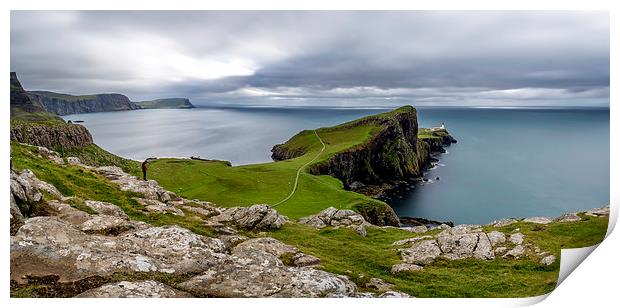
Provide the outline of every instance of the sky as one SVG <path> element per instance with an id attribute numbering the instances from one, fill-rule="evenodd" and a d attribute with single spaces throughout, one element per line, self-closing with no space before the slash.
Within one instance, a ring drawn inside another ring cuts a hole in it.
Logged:
<path id="1" fill-rule="evenodd" d="M 122 93 L 134 101 L 171 97 L 188 97 L 195 105 L 310 106 L 365 107 L 388 107 L 410 104 L 417 106 L 609 106 L 610 78 L 609 13 L 593 11 L 302 11 L 11 11 L 11 71 L 16 71 L 26 90 L 46 90 L 71 94 Z"/>

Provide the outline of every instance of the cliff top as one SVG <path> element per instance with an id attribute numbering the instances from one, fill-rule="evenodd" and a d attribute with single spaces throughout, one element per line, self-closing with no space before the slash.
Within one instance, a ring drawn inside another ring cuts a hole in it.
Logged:
<path id="1" fill-rule="evenodd" d="M 185 98 L 166 98 L 162 99 L 158 99 L 145 101 L 135 102 L 140 108 L 145 109 L 179 109 L 194 108 L 189 99 Z"/>

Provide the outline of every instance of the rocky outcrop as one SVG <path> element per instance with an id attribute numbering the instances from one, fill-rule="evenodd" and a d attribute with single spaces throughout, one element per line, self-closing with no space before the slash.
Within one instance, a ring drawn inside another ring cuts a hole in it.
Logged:
<path id="1" fill-rule="evenodd" d="M 28 122 L 11 124 L 10 135 L 12 141 L 54 149 L 79 148 L 93 144 L 93 140 L 89 131 L 83 125 L 62 123 L 51 125 Z"/>
<path id="2" fill-rule="evenodd" d="M 538 247 L 524 242 L 525 235 L 518 233 L 514 233 L 509 236 L 499 231 L 484 232 L 480 225 L 460 225 L 453 227 L 449 227 L 434 236 L 426 235 L 400 240 L 393 243 L 394 246 L 406 246 L 398 249 L 403 263 L 394 265 L 391 271 L 395 273 L 423 270 L 422 266 L 430 264 L 439 258 L 454 260 L 473 258 L 480 260 L 493 260 L 500 256 L 504 259 L 518 259 L 526 257 L 545 257 L 540 262 L 547 265 L 553 263 L 555 257 L 546 252 L 542 252 Z"/>
<path id="3" fill-rule="evenodd" d="M 259 204 L 248 207 L 236 207 L 223 209 L 220 214 L 211 218 L 210 221 L 214 223 L 230 224 L 246 230 L 251 230 L 266 231 L 279 229 L 288 219 L 284 216 L 280 215 L 277 211 L 266 204 Z"/>
<path id="4" fill-rule="evenodd" d="M 194 277 L 185 282 L 181 283 L 178 287 L 183 290 L 200 296 L 215 297 L 341 297 L 352 297 L 356 295 L 356 285 L 344 276 L 336 275 L 308 267 L 290 267 L 285 265 L 278 255 L 283 251 L 281 247 L 274 250 L 271 245 L 250 244 L 236 247 L 227 262 L 213 267 L 202 274 Z"/>
<path id="5" fill-rule="evenodd" d="M 123 281 L 116 283 L 110 283 L 94 289 L 89 290 L 78 295 L 75 297 L 82 298 L 179 298 L 192 297 L 191 294 L 175 289 L 162 283 L 150 280 L 133 282 L 129 281 Z"/>
<path id="6" fill-rule="evenodd" d="M 111 111 L 131 110 L 140 109 L 140 107 L 128 99 L 125 95 L 119 94 L 101 94 L 77 96 L 52 92 L 46 91 L 29 91 L 28 96 L 34 101 L 42 106 L 49 112 L 59 115 L 63 115 L 85 113 Z"/>
<path id="7" fill-rule="evenodd" d="M 366 236 L 366 227 L 370 225 L 364 218 L 363 216 L 351 210 L 339 210 L 333 207 L 326 208 L 317 214 L 299 219 L 299 222 L 303 224 L 307 224 L 319 229 L 329 226 L 336 227 L 346 227 L 352 229 L 362 236 Z"/>

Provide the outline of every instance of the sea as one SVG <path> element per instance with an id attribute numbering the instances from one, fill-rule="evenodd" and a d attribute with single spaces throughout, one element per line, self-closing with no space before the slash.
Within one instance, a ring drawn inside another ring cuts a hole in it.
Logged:
<path id="1" fill-rule="evenodd" d="M 433 127 L 442 123 L 459 142 L 446 148 L 448 152 L 437 155 L 438 163 L 424 175 L 428 182 L 411 182 L 383 198 L 401 216 L 420 217 L 433 220 L 472 224 L 485 224 L 501 218 L 543 216 L 554 217 L 565 213 L 609 205 L 610 185 L 610 116 L 608 108 L 428 108 L 417 108 L 419 125 L 423 127 Z M 139 160 L 149 157 L 183 157 L 198 156 L 204 158 L 226 160 L 236 165 L 270 162 L 270 150 L 275 144 L 282 143 L 301 130 L 333 125 L 389 110 L 380 108 L 328 108 L 218 107 L 201 107 L 192 109 L 160 109 L 80 114 L 64 116 L 65 120 L 80 121 L 89 129 L 98 145 L 119 156 Z"/>

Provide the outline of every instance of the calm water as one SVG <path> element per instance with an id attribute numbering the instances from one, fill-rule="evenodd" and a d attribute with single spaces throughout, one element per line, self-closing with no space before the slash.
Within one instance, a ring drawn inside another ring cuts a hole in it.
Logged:
<path id="1" fill-rule="evenodd" d="M 402 190 L 388 201 L 400 216 L 423 217 L 438 220 L 451 220 L 457 223 L 486 223 L 502 217 L 555 216 L 567 211 L 581 210 L 609 204 L 609 110 L 591 109 L 517 109 L 429 108 L 418 110 L 420 126 L 429 127 L 443 121 L 458 143 L 447 148 L 449 153 L 439 156 L 440 165 L 430 171 L 425 177 L 439 180 L 410 187 Z M 65 116 L 66 120 L 84 120 L 98 145 L 118 155 L 139 160 L 152 156 L 163 157 L 185 157 L 196 155 L 207 158 L 229 160 L 235 165 L 270 161 L 270 149 L 274 144 L 283 142 L 300 130 L 336 124 L 363 116 L 384 111 L 367 109 L 271 109 L 263 108 L 225 109 L 198 108 L 189 110 L 146 110 Z"/>

